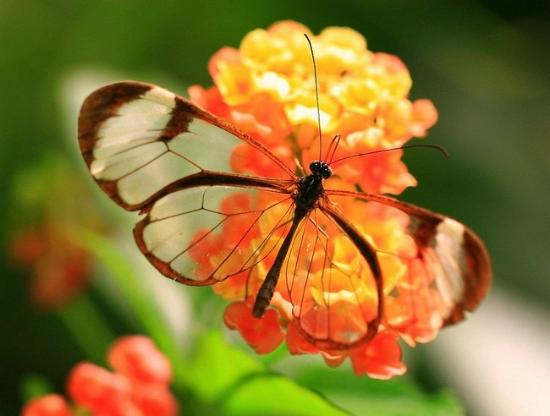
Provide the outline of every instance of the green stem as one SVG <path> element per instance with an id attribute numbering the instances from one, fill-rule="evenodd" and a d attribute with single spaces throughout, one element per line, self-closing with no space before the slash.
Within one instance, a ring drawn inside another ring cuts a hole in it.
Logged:
<path id="1" fill-rule="evenodd" d="M 72 335 L 77 343 L 88 359 L 96 363 L 105 363 L 105 346 L 110 344 L 115 338 L 113 331 L 98 312 L 87 294 L 82 293 L 75 301 L 56 312 L 63 323 Z"/>

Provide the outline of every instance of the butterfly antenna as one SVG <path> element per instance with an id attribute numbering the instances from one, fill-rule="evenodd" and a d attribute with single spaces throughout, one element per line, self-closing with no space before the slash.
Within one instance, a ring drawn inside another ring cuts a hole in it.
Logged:
<path id="1" fill-rule="evenodd" d="M 340 143 L 341 137 L 341 136 L 342 135 L 338 134 L 334 137 L 333 142 L 335 143 L 333 148 L 331 147 L 327 153 L 327 157 L 326 159 L 329 164 L 330 166 L 330 164 L 334 158 L 336 153 L 336 151 Z M 330 151 L 331 149 L 332 151 L 331 153 Z M 331 145 L 332 147 L 332 142 Z"/>
<path id="2" fill-rule="evenodd" d="M 449 154 L 446 148 L 440 145 L 432 144 L 412 144 L 410 145 L 404 145 L 399 147 L 387 149 L 380 149 L 367 152 L 360 153 L 344 157 L 333 161 L 328 164 L 332 166 L 332 165 L 352 158 L 364 156 L 374 154 L 387 152 L 405 149 L 416 148 L 428 148 L 437 150 L 447 157 Z"/>
<path id="3" fill-rule="evenodd" d="M 322 140 L 321 121 L 319 101 L 318 87 L 317 72 L 317 68 L 312 43 L 308 35 L 304 33 L 304 35 L 307 41 L 309 46 L 313 64 L 314 74 L 315 92 L 317 112 L 318 123 L 319 139 L 319 161 L 323 158 L 321 156 L 322 148 Z"/>
<path id="4" fill-rule="evenodd" d="M 335 145 L 336 141 L 338 138 L 338 136 L 335 136 L 331 141 L 327 150 L 326 155 L 324 160 L 327 161 L 331 160 L 329 158 L 329 157 L 331 153 L 333 148 Z"/>

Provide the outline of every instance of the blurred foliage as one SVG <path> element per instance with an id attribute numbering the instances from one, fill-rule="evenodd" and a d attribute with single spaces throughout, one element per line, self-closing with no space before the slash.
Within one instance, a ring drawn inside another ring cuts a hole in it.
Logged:
<path id="1" fill-rule="evenodd" d="M 550 264 L 547 260 L 550 196 L 548 181 L 550 175 L 549 60 L 548 51 L 550 11 L 544 2 L 508 2 L 462 0 L 454 2 L 398 0 L 390 3 L 378 0 L 302 1 L 283 0 L 267 4 L 248 0 L 233 4 L 219 1 L 199 2 L 170 0 L 153 4 L 145 0 L 118 2 L 105 1 L 31 0 L 24 2 L 4 0 L 0 4 L 0 77 L 3 81 L 0 104 L 0 186 L 4 193 L 0 228 L 2 253 L 7 253 L 9 237 L 17 226 L 29 220 L 22 211 L 12 212 L 18 185 L 13 180 L 15 173 L 28 171 L 50 156 L 61 157 L 75 176 L 83 172 L 75 141 L 77 108 L 64 108 L 63 84 L 78 71 L 89 70 L 160 84 L 182 94 L 190 83 L 211 84 L 205 67 L 211 54 L 224 45 L 236 46 L 246 32 L 285 18 L 297 19 L 316 32 L 329 25 L 350 26 L 366 35 L 371 50 L 395 53 L 406 62 L 414 78 L 413 98 L 431 97 L 440 111 L 440 120 L 430 133 L 430 141 L 447 146 L 452 154 L 448 160 L 425 152 L 411 152 L 405 157 L 420 186 L 405 193 L 404 199 L 455 217 L 473 227 L 486 241 L 494 259 L 496 283 L 544 303 L 550 295 Z M 388 382 L 354 378 L 349 368 L 339 371 L 311 366 L 292 372 L 292 380 L 272 372 L 271 366 L 225 343 L 217 333 L 205 333 L 194 347 L 195 355 L 183 355 L 156 316 L 156 307 L 131 279 L 137 272 L 106 240 L 87 234 L 80 237 L 105 265 L 107 275 L 117 281 L 136 315 L 133 322 L 104 300 L 105 292 L 94 285 L 86 296 L 59 313 L 41 313 L 28 301 L 24 272 L 15 270 L 4 255 L 0 267 L 0 307 L 2 311 L 0 414 L 16 415 L 22 399 L 51 387 L 61 392 L 67 371 L 79 360 L 104 356 L 106 341 L 116 334 L 146 330 L 178 366 L 176 389 L 186 415 L 211 408 L 225 414 L 284 414 L 297 409 L 298 414 L 462 414 L 454 397 L 445 391 L 429 394 L 409 377 Z M 207 291 L 196 289 L 193 300 L 195 307 L 214 308 L 221 317 L 219 306 L 208 304 Z M 35 195 L 48 193 L 51 177 L 42 174 L 42 186 Z M 427 384 L 438 387 L 437 378 Z"/>

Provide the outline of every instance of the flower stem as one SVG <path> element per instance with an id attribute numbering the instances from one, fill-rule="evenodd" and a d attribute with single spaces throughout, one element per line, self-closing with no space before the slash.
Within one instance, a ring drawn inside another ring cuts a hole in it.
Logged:
<path id="1" fill-rule="evenodd" d="M 98 312 L 87 294 L 82 293 L 77 299 L 58 311 L 58 316 L 72 335 L 82 351 L 89 360 L 98 363 L 105 363 L 105 346 L 110 344 L 115 338 L 114 333 L 102 316 Z"/>

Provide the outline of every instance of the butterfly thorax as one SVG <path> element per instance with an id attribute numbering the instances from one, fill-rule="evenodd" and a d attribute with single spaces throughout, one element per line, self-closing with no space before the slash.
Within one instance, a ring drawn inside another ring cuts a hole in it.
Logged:
<path id="1" fill-rule="evenodd" d="M 296 216 L 303 216 L 313 208 L 320 197 L 323 193 L 323 180 L 330 177 L 332 175 L 332 171 L 326 162 L 319 161 L 315 161 L 310 164 L 311 173 L 300 180 L 298 184 L 298 191 L 294 197 L 296 205 Z"/>

